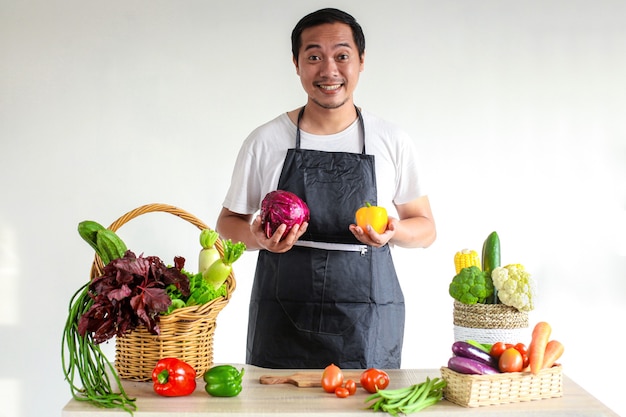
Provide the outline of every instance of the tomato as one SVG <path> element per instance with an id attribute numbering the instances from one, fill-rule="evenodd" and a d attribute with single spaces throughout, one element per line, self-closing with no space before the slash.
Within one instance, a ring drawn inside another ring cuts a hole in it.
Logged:
<path id="1" fill-rule="evenodd" d="M 355 214 L 355 223 L 359 226 L 367 233 L 367 225 L 371 226 L 373 230 L 380 234 L 381 234 L 387 229 L 388 219 L 387 211 L 384 207 L 372 206 L 368 201 L 364 206 L 358 209 Z"/>
<path id="2" fill-rule="evenodd" d="M 495 358 L 499 358 L 501 355 L 506 349 L 506 344 L 503 342 L 498 342 L 494 344 L 493 344 L 490 351 L 490 355 Z"/>
<path id="3" fill-rule="evenodd" d="M 367 391 L 371 393 L 375 393 L 379 390 L 383 390 L 388 386 L 390 381 L 387 373 L 381 370 L 375 368 L 371 368 L 366 370 L 362 373 L 360 378 L 361 386 Z"/>
<path id="4" fill-rule="evenodd" d="M 521 343 L 517 343 L 514 347 L 515 349 L 519 351 L 522 356 L 527 355 L 528 355 L 528 349 L 525 344 Z"/>
<path id="5" fill-rule="evenodd" d="M 350 379 L 345 382 L 345 387 L 348 391 L 350 396 L 351 395 L 354 395 L 356 392 L 357 388 L 356 383 L 354 380 Z"/>
<path id="6" fill-rule="evenodd" d="M 513 347 L 506 349 L 501 355 L 498 362 L 499 368 L 501 372 L 518 372 L 522 371 L 524 361 L 522 355 L 518 350 Z"/>
<path id="7" fill-rule="evenodd" d="M 322 374 L 321 384 L 324 390 L 329 393 L 333 393 L 339 387 L 343 384 L 343 374 L 340 368 L 333 364 L 329 364 L 324 370 Z"/>
<path id="8" fill-rule="evenodd" d="M 529 362 L 528 349 L 526 345 L 522 343 L 517 343 L 514 347 L 515 349 L 519 351 L 522 356 L 523 360 L 523 369 L 527 368 L 529 366 Z"/>
<path id="9" fill-rule="evenodd" d="M 344 387 L 337 387 L 335 390 L 335 395 L 340 398 L 345 398 L 349 396 L 350 394 L 348 389 Z"/>

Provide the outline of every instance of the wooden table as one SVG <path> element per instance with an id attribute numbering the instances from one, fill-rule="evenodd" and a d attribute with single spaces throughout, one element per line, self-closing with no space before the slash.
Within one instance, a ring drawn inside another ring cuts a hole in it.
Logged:
<path id="1" fill-rule="evenodd" d="M 297 371 L 291 370 L 270 370 L 247 365 L 239 365 L 245 368 L 245 373 L 242 393 L 238 397 L 218 398 L 209 396 L 204 390 L 204 382 L 199 378 L 197 390 L 188 397 L 160 397 L 153 392 L 152 383 L 123 381 L 124 388 L 130 396 L 136 398 L 137 409 L 135 417 L 197 417 L 222 414 L 233 416 L 301 415 L 316 416 L 359 416 L 388 415 L 383 413 L 374 413 L 363 406 L 368 393 L 359 387 L 356 394 L 345 399 L 341 399 L 318 388 L 300 388 L 290 384 L 267 385 L 258 383 L 261 375 L 290 375 Z M 473 408 L 462 407 L 445 400 L 414 415 L 442 416 L 508 416 L 513 417 L 542 416 L 559 417 L 572 416 L 585 417 L 619 416 L 569 378 L 563 375 L 563 397 L 502 405 Z M 62 417 L 97 417 L 130 416 L 127 412 L 117 409 L 104 409 L 71 399 L 62 411 Z M 389 389 L 400 388 L 424 381 L 428 377 L 441 377 L 439 369 L 421 370 L 388 370 L 391 382 Z"/>

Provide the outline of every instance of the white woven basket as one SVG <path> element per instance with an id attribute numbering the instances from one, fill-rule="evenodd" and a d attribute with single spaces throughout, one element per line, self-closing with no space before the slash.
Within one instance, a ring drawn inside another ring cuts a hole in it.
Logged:
<path id="1" fill-rule="evenodd" d="M 502 342 L 515 344 L 529 340 L 529 326 L 528 313 L 519 311 L 512 307 L 501 304 L 477 304 L 467 305 L 455 300 L 453 308 L 453 324 L 455 341 L 463 341 L 472 340 L 482 343 L 491 343 Z"/>
<path id="2" fill-rule="evenodd" d="M 502 342 L 514 344 L 528 340 L 530 340 L 529 328 L 505 329 L 481 329 L 458 326 L 454 325 L 454 341 L 462 341 L 473 340 L 480 343 L 491 344 L 498 342 Z"/>

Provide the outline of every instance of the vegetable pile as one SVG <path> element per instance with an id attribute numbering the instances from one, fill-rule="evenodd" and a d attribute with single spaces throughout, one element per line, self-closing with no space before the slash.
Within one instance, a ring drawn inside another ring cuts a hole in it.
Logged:
<path id="1" fill-rule="evenodd" d="M 488 375 L 509 372 L 529 372 L 537 375 L 541 370 L 551 368 L 560 358 L 565 350 L 563 344 L 557 340 L 550 340 L 551 332 L 551 326 L 546 322 L 539 322 L 534 326 L 530 344 L 518 343 L 514 345 L 509 343 L 499 342 L 489 345 L 478 343 L 474 341 L 457 341 L 453 343 L 452 348 L 453 355 L 448 362 L 448 368 L 456 372 L 466 374 Z"/>
<path id="2" fill-rule="evenodd" d="M 224 242 L 224 257 L 217 256 L 210 262 L 208 252 L 216 241 L 217 234 L 202 230 L 201 235 L 202 250 L 199 258 L 208 270 L 194 274 L 184 270 L 185 258 L 175 257 L 173 266 L 166 266 L 158 256 L 136 256 L 116 233 L 93 221 L 87 220 L 79 223 L 78 228 L 79 235 L 94 249 L 104 264 L 102 275 L 95 277 L 79 289 L 71 298 L 68 318 L 65 324 L 62 341 L 62 362 L 65 378 L 69 383 L 73 398 L 79 401 L 86 401 L 103 408 L 120 408 L 131 413 L 136 409 L 135 400 L 127 395 L 113 366 L 100 349 L 99 345 L 115 336 L 121 336 L 143 325 L 151 334 L 160 335 L 159 317 L 179 308 L 206 303 L 218 297 L 226 295 L 225 281 L 232 270 L 232 264 L 246 250 L 243 243 Z M 165 374 L 173 370 L 173 364 L 160 364 L 170 369 L 160 369 L 156 376 L 164 391 L 168 379 Z M 219 263 L 218 271 L 207 278 L 206 273 Z M 113 391 L 109 373 L 118 385 L 118 392 Z M 80 379 L 82 387 L 75 383 L 76 378 Z"/>
<path id="3" fill-rule="evenodd" d="M 536 294 L 536 284 L 530 273 L 526 271 L 522 264 L 511 264 L 501 267 L 501 251 L 499 235 L 494 231 L 484 240 L 482 255 L 482 263 L 475 250 L 465 249 L 456 253 L 454 260 L 456 273 L 449 286 L 449 293 L 452 298 L 464 304 L 504 304 L 515 308 L 520 311 L 527 312 L 534 309 L 534 301 Z"/>
<path id="4" fill-rule="evenodd" d="M 361 373 L 359 380 L 361 387 L 370 394 L 365 400 L 368 409 L 386 412 L 394 416 L 413 413 L 419 411 L 440 401 L 443 397 L 443 389 L 446 385 L 446 381 L 439 378 L 430 379 L 410 386 L 391 390 L 386 389 L 390 383 L 390 377 L 385 371 L 374 368 L 369 368 Z M 323 370 L 321 384 L 324 391 L 335 394 L 338 398 L 346 398 L 356 393 L 357 389 L 356 381 L 349 379 L 344 381 L 344 375 L 340 368 L 334 364 L 330 364 Z"/>

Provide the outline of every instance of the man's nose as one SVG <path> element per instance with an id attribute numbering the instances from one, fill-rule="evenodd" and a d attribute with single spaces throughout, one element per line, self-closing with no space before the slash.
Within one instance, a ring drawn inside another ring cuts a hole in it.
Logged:
<path id="1" fill-rule="evenodd" d="M 330 58 L 331 59 L 325 59 L 322 63 L 322 65 L 320 71 L 320 75 L 327 76 L 333 76 L 337 74 L 338 73 L 338 69 L 336 61 L 334 59 Z"/>

